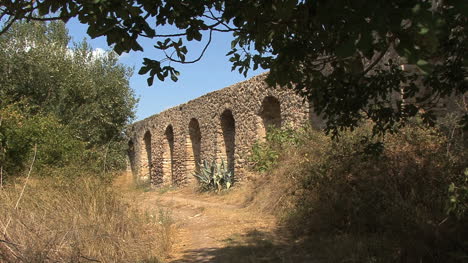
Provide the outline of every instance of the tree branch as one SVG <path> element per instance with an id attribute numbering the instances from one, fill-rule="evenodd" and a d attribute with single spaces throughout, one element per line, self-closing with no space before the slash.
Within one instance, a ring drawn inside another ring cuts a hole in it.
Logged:
<path id="1" fill-rule="evenodd" d="M 63 20 L 71 18 L 68 16 L 58 16 L 56 17 L 32 17 L 28 18 L 31 20 L 40 21 L 48 21 Z"/>
<path id="2" fill-rule="evenodd" d="M 368 66 L 362 73 L 361 76 L 365 76 L 373 67 L 377 65 L 387 52 L 390 46 L 390 42 L 385 49 L 385 50 L 380 53 L 376 60 L 375 60 L 370 64 Z"/>
<path id="3" fill-rule="evenodd" d="M 178 37 L 187 35 L 187 33 L 180 33 L 176 34 L 156 34 L 155 37 Z"/>
<path id="4" fill-rule="evenodd" d="M 12 20 L 11 18 L 10 21 L 7 21 L 6 26 L 5 25 L 1 31 L 0 30 L 0 35 L 1 35 L 7 31 L 9 30 L 9 29 L 14 23 L 17 19 L 15 16 Z"/>
<path id="5" fill-rule="evenodd" d="M 187 61 L 177 60 L 172 58 L 172 54 L 171 56 L 168 56 L 165 52 L 166 58 L 166 59 L 172 62 L 174 62 L 184 64 L 192 64 L 197 62 L 201 60 L 201 59 L 204 55 L 207 49 L 211 42 L 212 38 L 212 34 L 213 30 L 211 29 L 210 28 L 209 39 L 207 43 L 203 49 L 200 55 L 197 59 L 191 61 Z"/>

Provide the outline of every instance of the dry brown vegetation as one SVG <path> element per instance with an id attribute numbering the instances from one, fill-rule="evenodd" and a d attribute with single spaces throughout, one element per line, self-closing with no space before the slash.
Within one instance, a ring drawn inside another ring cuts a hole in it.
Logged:
<path id="1" fill-rule="evenodd" d="M 160 262 L 166 257 L 171 245 L 170 236 L 171 221 L 168 214 L 163 212 L 152 214 L 147 211 L 138 210 L 113 189 L 108 181 L 102 179 L 90 177 L 81 177 L 73 179 L 52 178 L 31 179 L 21 199 L 20 194 L 25 182 L 21 180 L 7 186 L 0 190 L 0 262 L 26 262 L 30 263 L 49 262 Z"/>
<path id="2" fill-rule="evenodd" d="M 344 132 L 337 142 L 320 133 L 312 130 L 294 134 L 293 139 L 287 139 L 291 134 L 278 134 L 268 143 L 274 147 L 260 147 L 260 158 L 255 159 L 264 170 L 266 164 L 270 165 L 251 187 L 252 206 L 278 216 L 294 241 L 300 243 L 302 253 L 310 253 L 324 262 L 464 262 L 468 256 L 466 223 L 468 219 L 467 199 L 468 180 L 466 142 L 463 138 L 457 142 L 435 129 L 424 127 L 414 123 L 393 134 L 378 139 L 384 142 L 383 147 L 373 138 L 370 127 L 362 127 L 353 132 Z M 273 165 L 261 161 L 269 158 L 275 160 Z M 274 151 L 280 152 L 277 160 Z"/>

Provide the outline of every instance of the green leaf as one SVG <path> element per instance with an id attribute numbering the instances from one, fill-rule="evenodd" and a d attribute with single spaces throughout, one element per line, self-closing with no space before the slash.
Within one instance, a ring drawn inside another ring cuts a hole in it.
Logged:
<path id="1" fill-rule="evenodd" d="M 143 66 L 143 68 L 142 66 L 138 72 L 139 75 L 142 75 L 147 74 L 150 69 L 149 67 Z"/>
<path id="2" fill-rule="evenodd" d="M 164 81 L 165 78 L 164 75 L 159 72 L 156 73 L 157 78 L 161 81 Z"/>
<path id="3" fill-rule="evenodd" d="M 147 80 L 147 82 L 148 86 L 152 86 L 153 85 L 154 77 L 155 76 L 150 76 Z"/>
<path id="4" fill-rule="evenodd" d="M 419 32 L 420 35 L 424 35 L 428 33 L 430 29 L 426 27 L 422 27 Z"/>
<path id="5" fill-rule="evenodd" d="M 420 59 L 419 59 L 416 64 L 419 66 L 424 66 L 428 65 L 428 62 L 426 60 Z"/>
<path id="6" fill-rule="evenodd" d="M 194 39 L 198 41 L 201 41 L 202 37 L 202 35 L 199 31 L 195 31 L 193 35 Z"/>
<path id="7" fill-rule="evenodd" d="M 235 39 L 231 41 L 231 48 L 233 51 L 239 42 L 240 38 L 235 38 Z"/>
<path id="8" fill-rule="evenodd" d="M 455 184 L 453 183 L 452 182 L 449 186 L 448 192 L 449 191 L 450 192 L 454 192 L 455 190 Z"/>
<path id="9" fill-rule="evenodd" d="M 412 9 L 411 11 L 415 14 L 418 14 L 420 12 L 421 8 L 421 4 L 416 4 Z"/>

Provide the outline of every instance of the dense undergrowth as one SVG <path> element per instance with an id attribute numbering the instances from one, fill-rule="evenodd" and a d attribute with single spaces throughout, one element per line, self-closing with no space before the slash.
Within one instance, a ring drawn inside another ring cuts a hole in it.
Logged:
<path id="1" fill-rule="evenodd" d="M 253 186 L 254 205 L 279 216 L 284 224 L 298 240 L 307 240 L 308 249 L 325 262 L 465 262 L 468 258 L 468 163 L 466 141 L 459 129 L 446 134 L 437 128 L 427 128 L 415 122 L 394 133 L 377 138 L 372 136 L 370 125 L 365 125 L 352 132 L 343 132 L 338 140 L 333 140 L 318 131 L 307 129 L 299 131 L 284 130 L 270 131 L 265 142 L 255 145 L 252 157 L 253 169 L 264 173 Z"/>
<path id="2" fill-rule="evenodd" d="M 26 182 L 22 179 L 9 184 L 0 190 L 0 262 L 26 262 L 30 263 L 49 262 L 160 262 L 163 257 L 167 256 L 170 245 L 167 235 L 170 222 L 165 219 L 165 215 L 153 215 L 138 210 L 127 203 L 111 186 L 108 179 L 84 176 L 71 179 L 67 178 L 49 177 L 30 180 L 22 194 L 23 187 Z"/>

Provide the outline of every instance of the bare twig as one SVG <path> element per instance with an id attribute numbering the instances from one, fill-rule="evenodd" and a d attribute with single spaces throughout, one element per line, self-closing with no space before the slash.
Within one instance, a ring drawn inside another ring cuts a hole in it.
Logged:
<path id="1" fill-rule="evenodd" d="M 51 21 L 62 20 L 62 21 L 71 18 L 68 16 L 58 16 L 54 17 L 32 17 L 28 18 L 31 20 L 38 21 Z"/>
<path id="2" fill-rule="evenodd" d="M 15 247 L 19 246 L 18 245 L 9 241 L 0 239 L 0 242 L 3 243 L 14 246 Z"/>
<path id="3" fill-rule="evenodd" d="M 187 35 L 187 33 L 178 33 L 174 34 L 156 34 L 155 37 L 178 37 Z"/>
<path id="4" fill-rule="evenodd" d="M 13 249 L 18 250 L 18 245 L 14 243 L 7 240 L 0 239 L 0 243 L 4 243 L 4 247 L 9 250 L 12 256 L 17 259 L 21 259 L 21 258 Z M 1 253 L 1 249 L 0 251 Z"/>

